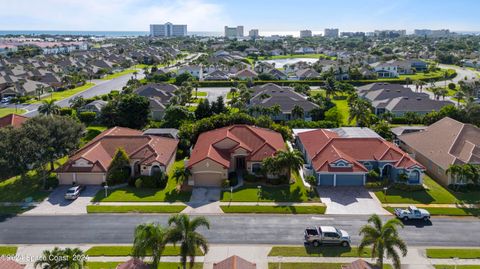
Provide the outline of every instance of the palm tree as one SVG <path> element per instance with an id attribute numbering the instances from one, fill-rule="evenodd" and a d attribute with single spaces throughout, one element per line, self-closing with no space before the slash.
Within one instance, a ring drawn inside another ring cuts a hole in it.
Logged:
<path id="1" fill-rule="evenodd" d="M 179 183 L 181 184 L 187 180 L 191 175 L 191 173 L 189 169 L 185 168 L 177 167 L 174 171 L 173 176 L 176 180 L 178 184 Z"/>
<path id="2" fill-rule="evenodd" d="M 132 250 L 132 253 L 134 257 L 143 259 L 147 256 L 152 255 L 152 268 L 157 268 L 160 261 L 161 256 L 164 250 L 167 240 L 167 230 L 159 224 L 148 223 L 146 224 L 142 224 L 136 227 L 134 235 L 134 242 Z"/>
<path id="3" fill-rule="evenodd" d="M 297 105 L 295 105 L 291 112 L 293 118 L 296 119 L 303 119 L 304 117 L 304 109 L 301 107 Z"/>
<path id="4" fill-rule="evenodd" d="M 70 269 L 83 269 L 86 264 L 86 259 L 81 258 L 85 256 L 84 252 L 78 248 L 67 248 L 62 251 L 62 257 L 66 258 L 61 260 L 61 268 Z"/>
<path id="5" fill-rule="evenodd" d="M 462 90 L 458 90 L 458 92 L 457 90 L 453 97 L 456 99 L 457 99 L 457 107 L 460 107 L 460 102 L 465 99 L 465 94 Z"/>
<path id="6" fill-rule="evenodd" d="M 276 104 L 272 106 L 268 109 L 268 110 L 271 116 L 273 117 L 278 115 L 282 113 L 280 105 Z"/>
<path id="7" fill-rule="evenodd" d="M 325 95 L 327 99 L 330 99 L 331 96 L 336 94 L 337 90 L 334 77 L 332 76 L 328 76 L 325 81 Z"/>
<path id="8" fill-rule="evenodd" d="M 371 122 L 371 111 L 370 104 L 366 101 L 361 99 L 357 99 L 353 101 L 352 102 L 349 111 L 349 115 L 348 122 L 350 123 L 355 119 L 357 123 L 357 126 L 362 127 L 366 127 L 370 126 Z"/>
<path id="9" fill-rule="evenodd" d="M 44 250 L 42 253 L 42 257 L 34 263 L 34 268 L 38 267 L 42 269 L 60 269 L 61 267 L 60 261 L 59 259 L 55 259 L 55 257 L 59 257 L 63 255 L 62 251 L 60 248 L 56 247 L 52 250 Z"/>
<path id="10" fill-rule="evenodd" d="M 208 220 L 204 217 L 196 217 L 192 219 L 187 215 L 183 214 L 178 214 L 169 218 L 168 223 L 171 227 L 170 231 L 168 233 L 168 241 L 174 243 L 180 243 L 180 250 L 181 262 L 184 269 L 188 268 L 187 267 L 187 257 L 191 258 L 190 259 L 190 268 L 192 268 L 194 264 L 196 253 L 197 248 L 201 248 L 205 254 L 209 250 L 208 243 L 205 237 L 196 231 L 198 228 L 202 227 L 210 228 L 210 224 Z"/>
<path id="11" fill-rule="evenodd" d="M 287 177 L 290 181 L 291 177 L 291 174 L 292 170 L 298 170 L 303 166 L 304 162 L 302 155 L 298 150 L 294 150 L 292 151 L 279 151 L 275 156 L 275 158 L 281 168 L 285 169 L 287 173 Z"/>
<path id="12" fill-rule="evenodd" d="M 38 112 L 41 114 L 46 115 L 58 115 L 60 112 L 60 108 L 56 103 L 55 105 L 55 100 L 45 100 L 41 103 L 43 104 L 38 108 Z"/>
<path id="13" fill-rule="evenodd" d="M 363 237 L 358 248 L 358 253 L 363 253 L 364 248 L 368 246 L 372 246 L 372 258 L 377 258 L 377 264 L 379 268 L 383 268 L 384 257 L 385 255 L 393 260 L 394 269 L 400 269 L 401 266 L 400 261 L 400 256 L 396 249 L 399 249 L 403 257 L 405 257 L 407 253 L 407 247 L 404 241 L 399 236 L 397 229 L 397 227 L 403 228 L 403 224 L 397 219 L 390 219 L 384 225 L 378 215 L 374 214 L 368 220 L 368 224 L 362 227 L 359 233 Z"/>

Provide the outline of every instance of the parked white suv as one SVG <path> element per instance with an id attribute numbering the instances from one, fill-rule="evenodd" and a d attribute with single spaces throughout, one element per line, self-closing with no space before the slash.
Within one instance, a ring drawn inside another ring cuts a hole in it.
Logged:
<path id="1" fill-rule="evenodd" d="M 64 196 L 65 199 L 70 200 L 74 200 L 78 198 L 80 194 L 85 188 L 85 186 L 83 185 L 79 185 L 72 187 L 68 189 Z"/>

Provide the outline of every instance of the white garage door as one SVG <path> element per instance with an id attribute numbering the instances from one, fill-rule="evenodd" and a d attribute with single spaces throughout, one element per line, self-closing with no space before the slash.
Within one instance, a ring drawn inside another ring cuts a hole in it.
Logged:
<path id="1" fill-rule="evenodd" d="M 77 184 L 86 185 L 100 185 L 103 181 L 103 174 L 91 174 L 81 173 L 77 173 Z"/>
<path id="2" fill-rule="evenodd" d="M 222 174 L 220 173 L 198 173 L 194 174 L 194 186 L 209 187 L 220 187 L 222 184 Z"/>

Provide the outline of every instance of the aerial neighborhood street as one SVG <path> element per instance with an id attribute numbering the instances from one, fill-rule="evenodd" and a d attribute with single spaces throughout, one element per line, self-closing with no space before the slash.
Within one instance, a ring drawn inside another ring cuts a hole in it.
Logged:
<path id="1" fill-rule="evenodd" d="M 278 2 L 278 8 L 291 15 L 291 21 L 270 27 L 265 22 L 274 10 L 264 2 L 246 1 L 244 7 L 212 0 L 181 1 L 142 3 L 147 9 L 138 10 L 139 1 L 84 3 L 55 4 L 63 16 L 46 16 L 39 22 L 32 6 L 7 5 L 10 15 L 0 18 L 0 269 L 187 269 L 385 269 L 480 269 L 480 35 L 473 31 L 460 31 L 458 27 L 480 27 L 477 15 L 462 7 L 469 24 L 450 17 L 451 4 L 440 5 L 434 13 L 420 2 L 421 11 L 409 10 L 416 19 L 403 25 L 388 22 L 400 13 L 407 17 L 407 4 L 399 3 L 381 10 L 373 0 L 322 3 L 322 8 L 341 9 L 348 23 L 337 24 L 333 13 L 318 18 L 319 3 L 305 0 L 297 3 Z M 93 31 L 55 31 L 29 30 L 16 14 L 42 29 L 92 29 Z M 446 26 L 431 23 L 442 14 Z M 245 15 L 240 21 L 230 11 Z M 324 28 L 320 26 L 337 25 L 343 28 Z M 204 32 L 206 27 L 223 32 Z M 366 12 L 379 9 L 367 19 Z M 480 4 L 472 4 L 472 10 L 478 10 Z M 92 18 L 91 23 L 77 17 Z"/>

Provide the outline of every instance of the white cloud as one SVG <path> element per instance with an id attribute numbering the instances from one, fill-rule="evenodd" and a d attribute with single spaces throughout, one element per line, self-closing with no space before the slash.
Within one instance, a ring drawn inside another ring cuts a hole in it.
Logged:
<path id="1" fill-rule="evenodd" d="M 209 0 L 13 0 L 0 0 L 0 29 L 5 30 L 110 30 L 131 30 L 148 31 L 148 25 L 152 23 L 163 23 L 168 21 L 175 23 L 188 24 L 190 30 L 216 30 L 220 31 L 229 21 L 221 5 L 207 2 Z"/>

